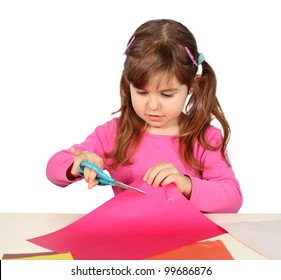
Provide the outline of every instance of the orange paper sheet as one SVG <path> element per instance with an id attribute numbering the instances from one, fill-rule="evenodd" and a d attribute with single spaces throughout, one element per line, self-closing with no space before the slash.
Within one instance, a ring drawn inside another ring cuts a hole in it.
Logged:
<path id="1" fill-rule="evenodd" d="M 29 241 L 53 251 L 57 253 L 71 252 L 74 259 L 79 259 L 83 260 L 88 259 L 143 259 L 175 249 L 181 246 L 189 244 L 225 233 L 226 231 L 218 226 L 206 217 L 187 200 L 178 190 L 173 184 L 166 187 L 153 188 L 142 181 L 138 181 L 131 185 L 147 191 L 147 195 L 130 190 L 126 190 L 75 222 L 57 231 L 35 238 L 29 239 Z"/>
<path id="2" fill-rule="evenodd" d="M 157 255 L 147 258 L 147 260 L 232 260 L 234 259 L 230 253 L 221 240 L 216 240 L 214 241 L 207 241 L 197 242 L 190 245 L 184 246 L 174 250 L 169 251 L 165 253 Z"/>

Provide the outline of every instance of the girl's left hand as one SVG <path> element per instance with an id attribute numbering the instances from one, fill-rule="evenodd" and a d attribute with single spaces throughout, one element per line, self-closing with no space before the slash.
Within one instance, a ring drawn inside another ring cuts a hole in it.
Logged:
<path id="1" fill-rule="evenodd" d="M 190 198 L 192 188 L 192 184 L 190 178 L 181 173 L 175 165 L 171 163 L 165 162 L 163 163 L 157 164 L 149 169 L 145 174 L 143 178 L 143 180 L 154 187 L 165 186 L 172 183 L 188 198 Z"/>

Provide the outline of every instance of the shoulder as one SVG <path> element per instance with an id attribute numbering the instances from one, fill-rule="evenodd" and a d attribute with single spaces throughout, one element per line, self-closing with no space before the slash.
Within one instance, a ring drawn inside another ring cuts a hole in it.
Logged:
<path id="1" fill-rule="evenodd" d="M 204 134 L 204 139 L 201 139 L 202 143 L 198 138 L 195 142 L 194 149 L 195 149 L 195 153 L 203 153 L 207 150 L 208 150 L 207 146 L 218 147 L 216 148 L 221 147 L 223 140 L 223 138 L 222 131 L 218 128 L 212 125 L 209 125 Z"/>
<path id="2" fill-rule="evenodd" d="M 96 142 L 97 140 L 104 143 L 108 143 L 113 142 L 111 141 L 115 139 L 115 137 L 117 130 L 118 118 L 115 118 L 101 125 L 98 125 L 90 135 L 86 138 L 86 142 Z"/>
<path id="3" fill-rule="evenodd" d="M 91 133 L 81 145 L 82 145 L 84 150 L 87 150 L 96 152 L 100 154 L 104 153 L 102 152 L 111 150 L 114 144 L 116 136 L 118 120 L 119 119 L 115 118 L 101 125 L 97 126 L 93 132 Z"/>
<path id="4" fill-rule="evenodd" d="M 118 122 L 118 118 L 113 118 L 112 120 L 108 121 L 102 125 L 96 127 L 96 132 L 99 134 L 110 134 L 111 136 L 115 134 L 117 130 Z"/>
<path id="5" fill-rule="evenodd" d="M 216 146 L 220 145 L 222 142 L 223 137 L 221 129 L 218 128 L 212 125 L 210 125 L 207 129 L 205 133 L 205 138 L 208 143 L 208 144 Z"/>

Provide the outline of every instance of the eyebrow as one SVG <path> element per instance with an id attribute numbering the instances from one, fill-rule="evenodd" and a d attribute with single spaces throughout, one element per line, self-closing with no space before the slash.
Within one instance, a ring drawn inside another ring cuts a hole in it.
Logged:
<path id="1" fill-rule="evenodd" d="M 164 89 L 156 90 L 160 92 L 165 92 L 176 91 L 179 89 L 177 88 L 166 88 L 168 89 Z"/>
<path id="2" fill-rule="evenodd" d="M 173 91 L 171 92 L 176 91 L 179 89 L 177 88 L 166 88 L 168 89 L 162 88 L 164 89 L 157 89 L 157 92 L 170 92 Z M 137 88 L 135 89 L 141 90 L 148 91 L 146 88 Z"/>

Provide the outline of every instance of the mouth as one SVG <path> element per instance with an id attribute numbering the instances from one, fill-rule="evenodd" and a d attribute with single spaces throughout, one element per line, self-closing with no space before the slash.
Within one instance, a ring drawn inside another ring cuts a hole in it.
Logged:
<path id="1" fill-rule="evenodd" d="M 151 121 L 156 121 L 157 122 L 162 120 L 164 116 L 162 115 L 148 114 L 147 115 L 148 119 Z"/>

